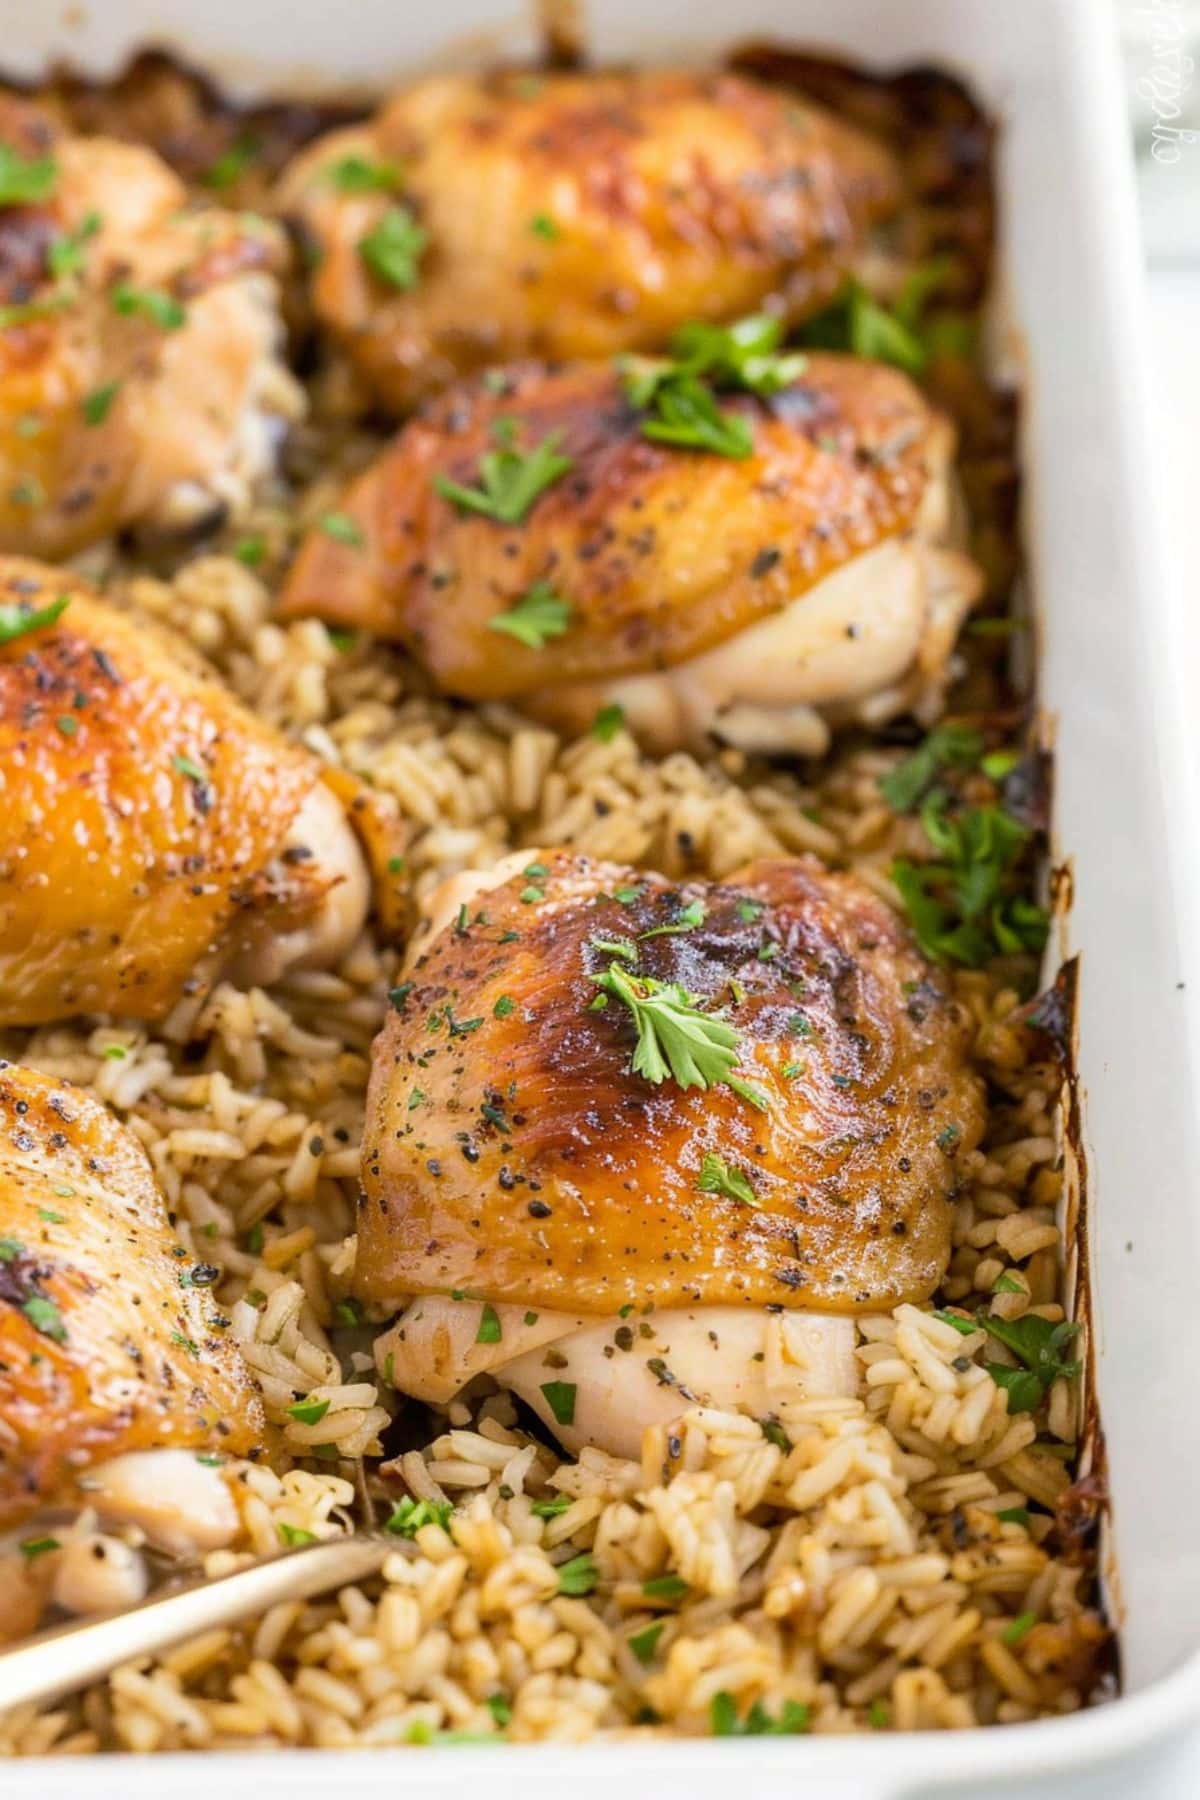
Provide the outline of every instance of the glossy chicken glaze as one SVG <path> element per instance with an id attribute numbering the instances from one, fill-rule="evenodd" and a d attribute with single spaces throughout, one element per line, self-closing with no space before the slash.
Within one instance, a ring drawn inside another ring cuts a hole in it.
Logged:
<path id="1" fill-rule="evenodd" d="M 883 365 L 834 354 L 812 354 L 797 381 L 770 400 L 722 395 L 722 406 L 752 424 L 755 452 L 741 460 L 648 441 L 616 371 L 601 365 L 509 369 L 499 393 L 481 383 L 459 388 L 430 405 L 353 485 L 343 502 L 363 541 L 349 544 L 314 530 L 305 541 L 281 596 L 285 616 L 309 614 L 401 639 L 447 692 L 475 700 L 512 699 L 557 724 L 585 727 L 617 678 L 684 665 L 793 606 L 797 644 L 767 647 L 749 671 L 751 689 L 785 705 L 791 683 L 835 707 L 897 674 L 887 666 L 874 677 L 875 638 L 895 592 L 905 591 L 903 567 L 838 604 L 835 645 L 822 608 L 807 627 L 804 596 L 865 554 L 914 535 L 936 483 L 944 490 L 954 434 L 905 376 Z M 529 450 L 553 434 L 572 468 L 540 494 L 521 523 L 510 526 L 459 508 L 436 489 L 438 476 L 469 486 L 504 421 L 517 421 L 519 446 Z M 571 607 L 567 630 L 534 649 L 491 626 L 541 581 Z M 973 567 L 963 557 L 945 552 L 969 603 L 976 590 Z M 818 658 L 828 674 L 815 690 L 803 686 Z M 944 669 L 950 644 L 941 641 L 936 663 Z M 951 643 L 965 604 L 949 622 Z"/>
<path id="2" fill-rule="evenodd" d="M 315 252 L 310 294 L 318 319 L 342 343 L 382 403 L 398 411 L 462 373 L 519 356 L 605 357 L 619 350 L 657 348 L 687 318 L 726 320 L 771 300 L 774 310 L 793 320 L 820 309 L 864 250 L 868 228 L 900 205 L 901 179 L 889 150 L 796 95 L 736 75 L 668 70 L 435 77 L 400 92 L 369 125 L 317 140 L 286 175 L 280 198 Z M 398 200 L 411 209 L 428 238 L 411 291 L 384 284 L 365 265 L 359 245 Z M 396 175 L 365 192 L 339 187 L 336 168 L 349 157 Z"/>
<path id="3" fill-rule="evenodd" d="M 86 1498 L 88 1468 L 126 1451 L 179 1448 L 249 1454 L 261 1443 L 264 1422 L 256 1391 L 207 1287 L 217 1273 L 196 1262 L 175 1239 L 147 1159 L 136 1139 L 89 1095 L 37 1072 L 0 1063 L 0 1530 L 48 1504 Z"/>
<path id="4" fill-rule="evenodd" d="M 66 137 L 35 108 L 9 97 L 0 99 L 0 142 L 27 159 L 52 160 L 56 172 L 52 192 L 38 204 L 0 206 L 0 465 L 0 549 L 58 558 L 133 524 L 168 533 L 213 520 L 273 461 L 281 429 L 302 404 L 300 391 L 277 359 L 281 336 L 276 280 L 286 264 L 286 245 L 278 226 L 247 214 L 186 208 L 187 190 L 153 152 L 109 139 Z M 56 273 L 56 257 L 71 257 L 66 273 Z"/>
<path id="5" fill-rule="evenodd" d="M 414 964 L 376 1045 L 367 1109 L 356 1285 L 363 1300 L 387 1306 L 412 1293 L 453 1293 L 580 1314 L 611 1314 L 624 1305 L 771 1304 L 836 1313 L 877 1311 L 931 1294 L 947 1263 L 957 1159 L 977 1143 L 985 1120 L 983 1087 L 966 1065 L 967 1029 L 942 975 L 927 964 L 891 911 L 854 877 L 829 872 L 814 859 L 756 863 L 725 884 L 684 883 L 546 852 L 442 928 Z M 623 1003 L 596 1012 L 594 975 L 615 960 L 596 940 L 636 947 L 638 972 L 682 987 L 739 1031 L 739 1075 L 762 1095 L 762 1111 L 727 1085 L 682 1089 L 670 1078 L 656 1087 L 629 1066 L 636 1035 Z M 706 1153 L 717 1154 L 751 1181 L 755 1203 L 697 1189 Z M 700 926 L 651 937 L 697 900 L 708 909 Z"/>
<path id="6" fill-rule="evenodd" d="M 316 915 L 339 875 L 301 841 L 284 850 L 295 820 L 317 790 L 321 767 L 311 753 L 289 744 L 247 712 L 183 644 L 102 602 L 80 580 L 24 559 L 0 558 L 0 606 L 35 611 L 71 596 L 57 622 L 0 646 L 0 1025 L 33 1024 L 87 1011 L 154 1019 L 215 973 L 219 961 L 263 938 L 296 929 Z"/>

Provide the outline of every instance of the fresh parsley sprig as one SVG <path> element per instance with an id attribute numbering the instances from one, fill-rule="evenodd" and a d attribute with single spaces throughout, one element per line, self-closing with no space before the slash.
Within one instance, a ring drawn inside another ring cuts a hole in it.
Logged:
<path id="1" fill-rule="evenodd" d="M 1009 1414 L 1037 1411 L 1056 1378 L 1074 1379 L 1079 1373 L 1081 1364 L 1062 1354 L 1081 1329 L 1077 1323 L 1065 1320 L 1054 1324 L 1033 1312 L 1013 1321 L 981 1311 L 970 1317 L 942 1309 L 932 1315 L 967 1337 L 983 1331 L 997 1339 L 1018 1358 L 1019 1367 L 988 1360 L 984 1365 L 994 1382 L 1006 1392 Z"/>
<path id="2" fill-rule="evenodd" d="M 548 581 L 538 581 L 506 611 L 493 616 L 487 623 L 490 630 L 511 636 L 532 650 L 541 650 L 547 641 L 565 634 L 570 625 L 571 609 L 569 603 L 556 593 Z"/>
<path id="3" fill-rule="evenodd" d="M 736 460 L 744 460 L 753 453 L 753 438 L 748 422 L 738 414 L 722 411 L 710 389 L 696 376 L 681 375 L 657 385 L 652 402 L 653 413 L 642 422 L 642 436 L 675 447 L 701 450 Z"/>
<path id="4" fill-rule="evenodd" d="M 759 1205 L 753 1185 L 746 1174 L 717 1153 L 705 1152 L 700 1175 L 696 1183 L 697 1191 L 704 1193 L 717 1193 L 751 1207 Z"/>
<path id="5" fill-rule="evenodd" d="M 417 284 L 420 260 L 429 243 L 428 234 L 407 206 L 396 205 L 389 208 L 374 227 L 359 242 L 359 255 L 370 272 L 383 282 L 402 291 L 410 290 Z"/>
<path id="6" fill-rule="evenodd" d="M 933 959 L 977 968 L 996 954 L 1038 953 L 1048 936 L 1048 916 L 1042 907 L 1021 894 L 1004 891 L 1014 865 L 1029 840 L 1030 832 L 1000 806 L 972 807 L 951 814 L 946 795 L 935 789 L 921 805 L 921 826 L 940 860 L 920 864 L 897 858 L 891 874 L 923 951 Z"/>
<path id="7" fill-rule="evenodd" d="M 71 594 L 61 596 L 40 609 L 30 610 L 10 603 L 0 604 L 0 646 L 10 643 L 31 632 L 54 624 L 62 614 L 70 602 Z"/>
<path id="8" fill-rule="evenodd" d="M 917 813 L 934 858 L 924 863 L 901 858 L 893 862 L 891 874 L 921 948 L 934 960 L 978 968 L 996 954 L 1038 953 L 1049 935 L 1045 909 L 1019 891 L 1014 874 L 1032 833 L 1001 805 L 955 806 L 947 792 L 936 785 L 938 774 L 947 768 L 981 766 L 991 779 L 1002 778 L 1011 766 L 1006 756 L 983 756 L 983 737 L 973 727 L 950 723 L 934 729 L 911 755 L 880 780 L 882 796 L 896 813 Z"/>
<path id="9" fill-rule="evenodd" d="M 0 144 L 0 206 L 36 204 L 50 197 L 55 187 L 59 173 L 57 162 L 50 156 L 26 159 L 9 145 Z"/>
<path id="10" fill-rule="evenodd" d="M 783 330 L 779 320 L 755 314 L 725 327 L 694 320 L 684 325 L 672 337 L 666 359 L 624 358 L 621 362 L 626 396 L 630 404 L 650 415 L 642 422 L 642 435 L 656 441 L 744 460 L 753 453 L 753 436 L 747 418 L 719 407 L 714 390 L 738 390 L 766 397 L 789 385 L 801 373 L 805 358 L 800 354 L 778 352 Z"/>
<path id="11" fill-rule="evenodd" d="M 976 767 L 982 755 L 984 746 L 982 734 L 973 727 L 947 722 L 930 731 L 918 748 L 880 779 L 879 790 L 887 804 L 897 813 L 912 812 L 934 783 L 938 773 L 945 767 Z"/>
<path id="12" fill-rule="evenodd" d="M 513 432 L 512 421 L 497 420 L 491 429 L 499 447 L 485 452 L 478 462 L 479 487 L 472 488 L 453 481 L 440 474 L 434 477 L 435 490 L 462 511 L 475 511 L 503 524 L 521 523 L 539 496 L 573 467 L 573 459 L 558 452 L 561 433 L 552 432 L 529 451 L 523 453 L 510 442 Z"/>
<path id="13" fill-rule="evenodd" d="M 834 303 L 800 328 L 801 341 L 810 346 L 847 351 L 862 357 L 889 363 L 914 376 L 924 371 L 930 353 L 942 347 L 937 328 L 939 321 L 925 322 L 924 315 L 930 298 L 944 284 L 951 268 L 946 258 L 936 258 L 910 272 L 890 309 L 872 297 L 859 281 L 851 278 Z"/>
<path id="14" fill-rule="evenodd" d="M 401 166 L 389 161 L 376 162 L 360 154 L 352 153 L 335 160 L 325 172 L 327 180 L 338 192 L 356 194 L 393 190 L 399 186 L 402 176 Z"/>
<path id="15" fill-rule="evenodd" d="M 1021 1369 L 990 1361 L 986 1366 L 994 1381 L 1007 1392 L 1009 1413 L 1035 1411 L 1055 1380 L 1059 1378 L 1072 1379 L 1079 1374 L 1081 1363 L 1064 1357 L 1063 1352 L 1079 1332 L 1079 1324 L 1066 1320 L 1053 1324 L 1035 1313 L 1013 1321 L 990 1315 L 980 1317 L 979 1323 L 1019 1359 Z"/>
<path id="16" fill-rule="evenodd" d="M 409 1539 L 415 1538 L 417 1531 L 428 1524 L 435 1524 L 448 1531 L 453 1508 L 452 1503 L 426 1500 L 415 1500 L 406 1494 L 395 1505 L 391 1515 L 382 1528 L 390 1534 Z"/>
<path id="17" fill-rule="evenodd" d="M 713 1696 L 710 1707 L 710 1725 L 713 1736 L 791 1735 L 808 1733 L 811 1729 L 810 1707 L 792 1700 L 785 1700 L 777 1718 L 772 1718 L 760 1700 L 755 1700 L 744 1716 L 739 1715 L 734 1697 L 725 1689 Z"/>
<path id="18" fill-rule="evenodd" d="M 682 1088 L 727 1085 L 760 1109 L 766 1106 L 760 1092 L 732 1074 L 739 1060 L 738 1035 L 734 1027 L 721 1017 L 703 1012 L 698 1001 L 679 984 L 636 975 L 615 960 L 591 977 L 602 992 L 597 998 L 605 1005 L 610 996 L 628 1007 L 638 1034 L 630 1067 L 656 1086 L 670 1077 Z"/>

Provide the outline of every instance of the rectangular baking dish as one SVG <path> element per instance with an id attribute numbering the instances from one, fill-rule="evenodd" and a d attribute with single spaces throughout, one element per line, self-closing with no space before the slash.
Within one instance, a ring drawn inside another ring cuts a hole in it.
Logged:
<path id="1" fill-rule="evenodd" d="M 41 1760 L 6 1766 L 0 1788 L 11 1800 L 233 1794 L 307 1796 L 474 1792 L 609 1799 L 616 1792 L 726 1800 L 731 1784 L 751 1782 L 760 1800 L 797 1793 L 891 1800 L 933 1796 L 1123 1794 L 1147 1786 L 1161 1743 L 1200 1712 L 1200 1414 L 1188 1370 L 1200 1365 L 1200 1162 L 1195 1121 L 1191 890 L 1199 867 L 1188 810 L 1186 697 L 1160 581 L 1140 391 L 1138 251 L 1114 25 L 1105 0 L 704 0 L 588 0 L 587 41 L 598 58 L 697 58 L 752 35 L 814 44 L 881 68 L 930 61 L 960 73 L 999 117 L 1004 299 L 1024 391 L 1025 532 L 1040 639 L 1039 693 L 1057 738 L 1055 858 L 1071 868 L 1068 949 L 1081 955 L 1079 1063 L 1089 1181 L 1087 1217 L 1095 1371 L 1113 1498 L 1108 1590 L 1120 1633 L 1124 1698 L 1102 1709 L 1050 1723 L 940 1736 L 675 1742 L 424 1753 L 376 1752 Z M 312 0 L 106 0 L 92 11 L 0 0 L 5 65 L 30 74 L 55 55 L 101 73 L 147 42 L 165 44 L 240 88 L 303 88 L 370 82 L 452 60 L 531 52 L 535 33 L 515 0 L 361 0 L 347 9 Z"/>

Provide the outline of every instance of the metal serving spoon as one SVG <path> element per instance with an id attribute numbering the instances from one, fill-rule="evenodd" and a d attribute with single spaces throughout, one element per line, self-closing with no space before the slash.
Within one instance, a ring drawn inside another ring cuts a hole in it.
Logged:
<path id="1" fill-rule="evenodd" d="M 378 1572 L 387 1557 L 407 1549 L 402 1540 L 361 1534 L 302 1546 L 211 1581 L 198 1580 L 152 1597 L 125 1612 L 46 1630 L 12 1649 L 0 1651 L 0 1712 L 22 1703 L 47 1701 L 89 1683 L 130 1659 L 163 1650 L 187 1638 L 266 1610 L 283 1600 L 308 1598 Z"/>

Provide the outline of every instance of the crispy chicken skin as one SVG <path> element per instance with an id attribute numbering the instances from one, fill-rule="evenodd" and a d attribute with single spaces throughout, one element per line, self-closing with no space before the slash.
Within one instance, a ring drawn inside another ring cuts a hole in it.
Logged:
<path id="1" fill-rule="evenodd" d="M 802 318 L 825 304 L 862 253 L 869 227 L 899 206 L 902 184 L 892 156 L 882 145 L 793 94 L 736 75 L 675 70 L 434 77 L 402 91 L 367 125 L 331 135 L 308 148 L 285 177 L 280 199 L 316 252 L 310 290 L 318 319 L 345 347 L 384 406 L 400 411 L 461 373 L 518 356 L 603 357 L 618 351 L 658 348 L 686 318 L 725 320 L 769 302 L 785 317 Z M 403 290 L 372 273 L 359 246 L 398 202 L 409 208 L 427 237 L 411 286 Z M 374 189 L 338 174 L 350 158 L 383 174 Z"/>
<path id="2" fill-rule="evenodd" d="M 272 464 L 283 425 L 301 406 L 300 391 L 278 357 L 282 337 L 276 278 L 285 265 L 286 247 L 278 227 L 246 214 L 185 208 L 187 193 L 178 178 L 149 150 L 107 139 L 65 137 L 37 110 L 11 97 L 0 99 L 0 142 L 25 161 L 51 164 L 53 184 L 38 202 L 0 208 L 0 549 L 58 558 L 129 526 L 161 534 L 189 529 L 244 505 L 255 479 Z"/>
<path id="3" fill-rule="evenodd" d="M 928 1297 L 947 1265 L 957 1159 L 977 1143 L 984 1120 L 984 1092 L 966 1064 L 967 1029 L 943 977 L 922 958 L 907 930 L 865 885 L 809 859 L 755 863 L 722 885 L 667 881 L 562 853 L 530 854 L 530 863 L 462 909 L 415 960 L 376 1046 L 367 1106 L 356 1286 L 372 1305 L 465 1290 L 476 1300 L 610 1317 L 623 1306 L 768 1305 L 846 1315 Z M 759 1106 L 728 1085 L 656 1085 L 630 1066 L 637 1035 L 629 1008 L 614 997 L 597 1011 L 595 974 L 613 964 L 682 988 L 739 1032 L 738 1076 L 760 1096 Z M 707 1155 L 719 1157 L 749 1181 L 754 1201 L 698 1188 Z"/>
<path id="4" fill-rule="evenodd" d="M 263 1419 L 256 1391 L 205 1285 L 217 1273 L 195 1263 L 173 1236 L 145 1154 L 132 1134 L 87 1093 L 32 1070 L 0 1063 L 0 1530 L 45 1506 L 85 1498 L 96 1466 L 131 1452 L 213 1449 L 246 1455 L 262 1442 Z"/>
<path id="5" fill-rule="evenodd" d="M 598 365 L 508 370 L 502 393 L 480 382 L 443 396 L 407 427 L 350 489 L 344 504 L 363 542 L 347 544 L 317 530 L 306 539 L 282 595 L 285 616 L 308 613 L 401 639 L 447 692 L 475 700 L 508 699 L 561 728 L 584 729 L 604 702 L 618 700 L 639 737 L 660 751 L 716 734 L 750 748 L 824 752 L 832 725 L 938 710 L 959 625 L 981 585 L 973 563 L 942 544 L 950 532 L 952 429 L 904 375 L 881 364 L 833 354 L 813 354 L 797 380 L 772 399 L 721 396 L 753 428 L 753 455 L 739 460 L 647 440 L 614 370 Z M 497 432 L 516 419 L 524 449 L 552 437 L 573 466 L 539 496 L 516 526 L 461 509 L 437 490 L 438 476 L 469 487 Z M 566 630 L 534 649 L 492 624 L 542 582 L 571 607 Z"/>
<path id="6" fill-rule="evenodd" d="M 57 619 L 0 645 L 0 1025 L 34 1024 L 88 1011 L 155 1019 L 235 957 L 243 979 L 255 979 L 255 953 L 269 964 L 262 979 L 273 979 L 285 964 L 335 960 L 355 937 L 366 912 L 367 882 L 360 853 L 338 802 L 321 781 L 318 760 L 256 720 L 177 642 L 98 599 L 81 581 L 31 561 L 0 557 L 0 607 L 4 616 L 36 612 L 70 596 Z"/>

